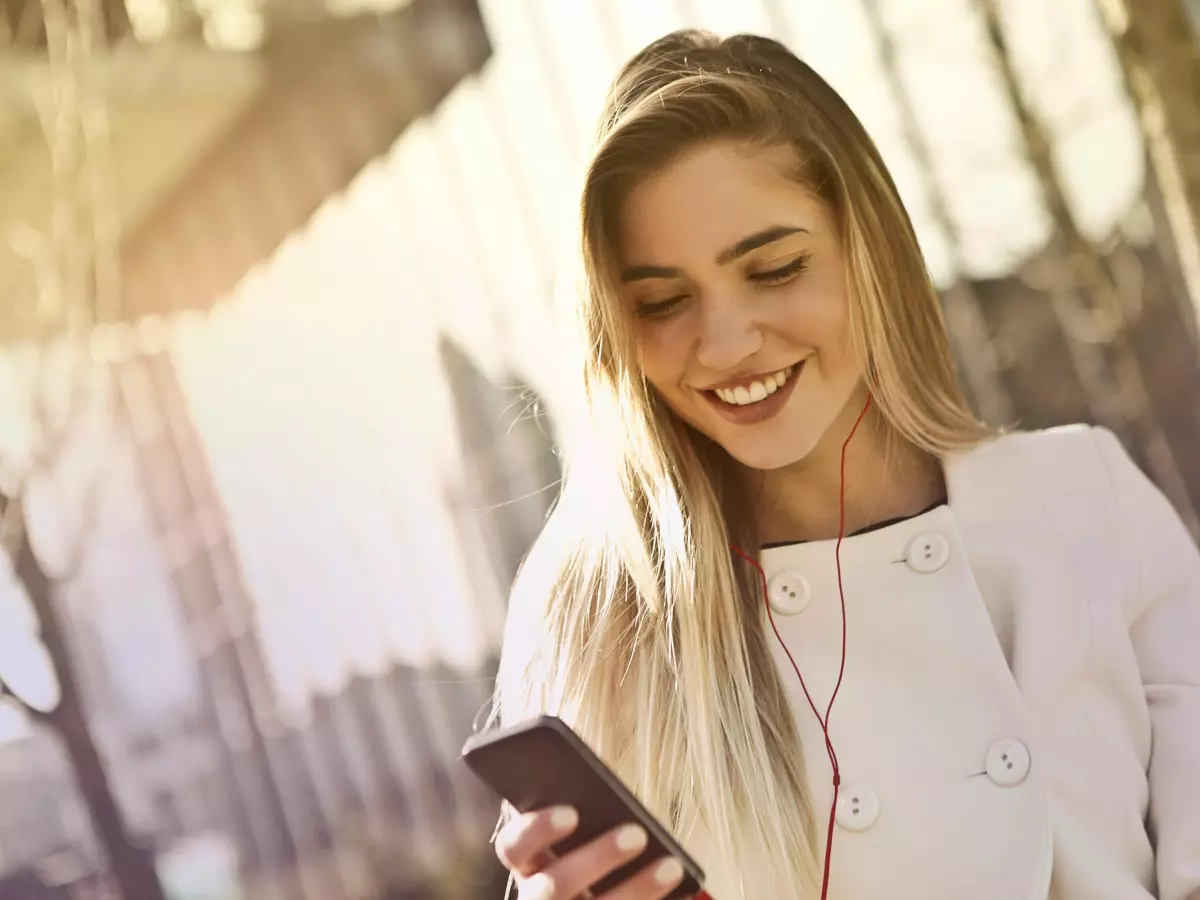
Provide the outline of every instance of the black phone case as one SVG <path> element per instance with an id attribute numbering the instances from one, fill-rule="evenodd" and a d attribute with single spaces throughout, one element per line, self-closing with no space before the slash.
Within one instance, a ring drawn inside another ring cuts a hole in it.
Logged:
<path id="1" fill-rule="evenodd" d="M 556 855 L 564 854 L 615 827 L 634 821 L 644 826 L 649 838 L 647 848 L 639 857 L 615 871 L 591 888 L 597 895 L 612 888 L 657 859 L 671 855 L 678 859 L 685 871 L 684 881 L 667 897 L 680 899 L 700 892 L 705 874 L 663 826 L 651 815 L 616 776 L 564 722 L 550 715 L 535 720 L 471 737 L 463 748 L 463 759 L 474 772 L 519 811 L 524 812 L 556 805 L 569 805 L 577 808 L 580 823 L 576 831 L 554 846 Z"/>

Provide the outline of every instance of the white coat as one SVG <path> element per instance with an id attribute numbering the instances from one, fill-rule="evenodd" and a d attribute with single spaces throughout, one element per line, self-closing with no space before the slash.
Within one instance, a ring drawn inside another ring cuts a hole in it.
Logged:
<path id="1" fill-rule="evenodd" d="M 848 623 L 847 669 L 829 724 L 843 776 L 832 859 L 830 900 L 1179 900 L 1200 895 L 1200 555 L 1173 510 L 1106 429 L 1074 426 L 1003 437 L 945 461 L 949 504 L 895 525 L 847 538 L 841 551 Z M 822 713 L 836 679 L 842 637 L 833 540 L 766 549 L 762 559 L 776 624 Z M 822 847 L 833 789 L 822 734 L 789 661 L 770 635 L 803 743 Z M 709 876 L 706 885 L 715 900 L 779 900 L 778 890 L 708 853 L 703 833 L 683 838 Z"/>

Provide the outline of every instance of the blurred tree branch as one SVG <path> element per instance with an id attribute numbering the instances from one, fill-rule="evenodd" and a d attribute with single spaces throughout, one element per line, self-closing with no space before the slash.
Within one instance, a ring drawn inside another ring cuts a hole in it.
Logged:
<path id="1" fill-rule="evenodd" d="M 1014 423 L 1014 408 L 1001 377 L 1003 366 L 978 296 L 964 276 L 966 270 L 960 230 L 949 210 L 945 195 L 935 176 L 932 154 L 919 126 L 917 116 L 908 93 L 904 87 L 896 41 L 885 24 L 878 0 L 861 0 L 870 33 L 877 43 L 891 93 L 901 119 L 905 140 L 917 163 L 925 196 L 935 220 L 948 244 L 956 281 L 944 294 L 943 303 L 950 333 L 958 347 L 967 389 L 981 418 L 993 425 L 1008 426 Z"/>
<path id="2" fill-rule="evenodd" d="M 1039 187 L 1040 197 L 1053 224 L 1053 255 L 1040 265 L 1054 312 L 1068 339 L 1067 343 L 1090 409 L 1100 422 L 1118 430 L 1130 427 L 1146 455 L 1153 479 L 1168 496 L 1195 537 L 1200 534 L 1200 523 L 1172 448 L 1154 410 L 1127 327 L 1129 312 L 1139 301 L 1131 301 L 1122 293 L 1130 284 L 1117 276 L 1114 267 L 1080 231 L 1056 169 L 1050 132 L 1025 93 L 1011 53 L 1001 17 L 999 0 L 975 0 L 1004 92 L 1014 114 L 1018 135 Z"/>
<path id="3" fill-rule="evenodd" d="M 1099 11 L 1112 39 L 1131 99 L 1136 106 L 1151 159 L 1161 187 L 1168 224 L 1171 229 L 1187 289 L 1200 318 L 1200 34 L 1182 0 L 1097 0 Z"/>
<path id="4" fill-rule="evenodd" d="M 49 714 L 29 703 L 11 688 L 7 682 L 0 675 L 0 699 L 5 699 L 15 704 L 27 717 L 40 724 L 47 724 L 49 720 Z"/>
<path id="5" fill-rule="evenodd" d="M 34 274 L 32 294 L 15 302 L 31 304 L 38 327 L 29 382 L 30 444 L 2 466 L 6 480 L 0 486 L 0 546 L 9 554 L 14 573 L 27 598 L 58 689 L 58 702 L 45 711 L 30 704 L 6 681 L 0 680 L 0 699 L 14 705 L 61 740 L 114 882 L 125 900 L 164 900 L 152 856 L 132 841 L 90 726 L 62 601 L 63 589 L 83 566 L 97 519 L 103 482 L 95 454 L 91 455 L 68 551 L 51 567 L 34 536 L 31 505 L 50 498 L 40 490 L 61 478 L 76 447 L 89 414 L 96 413 L 109 423 L 112 395 L 107 365 L 92 354 L 94 327 L 100 316 L 110 319 L 120 296 L 117 266 L 120 237 L 113 198 L 107 112 L 103 86 L 93 64 L 105 51 L 117 3 L 113 0 L 39 0 L 4 0 L 3 12 L 20 26 L 9 35 L 32 42 L 25 50 L 45 53 L 51 78 L 37 98 L 36 110 L 50 164 L 49 223 L 44 235 L 29 227 L 15 237 Z"/>

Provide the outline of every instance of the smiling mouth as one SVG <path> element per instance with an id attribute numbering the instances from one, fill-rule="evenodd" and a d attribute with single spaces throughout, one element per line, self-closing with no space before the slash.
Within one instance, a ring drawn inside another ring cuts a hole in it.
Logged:
<path id="1" fill-rule="evenodd" d="M 752 406 L 765 400 L 786 385 L 795 375 L 803 364 L 796 364 L 744 385 L 733 388 L 718 388 L 707 392 L 728 406 L 739 407 Z"/>

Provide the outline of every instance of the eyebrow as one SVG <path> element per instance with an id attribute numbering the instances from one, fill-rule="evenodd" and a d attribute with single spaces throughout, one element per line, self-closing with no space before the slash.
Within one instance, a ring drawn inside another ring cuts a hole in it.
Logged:
<path id="1" fill-rule="evenodd" d="M 721 252 L 716 259 L 718 265 L 725 265 L 743 256 L 752 251 L 797 233 L 808 233 L 807 229 L 795 226 L 774 225 L 744 238 L 731 247 Z M 673 267 L 643 265 L 627 268 L 622 272 L 621 279 L 623 283 L 647 279 L 680 277 L 683 273 L 680 269 Z"/>

